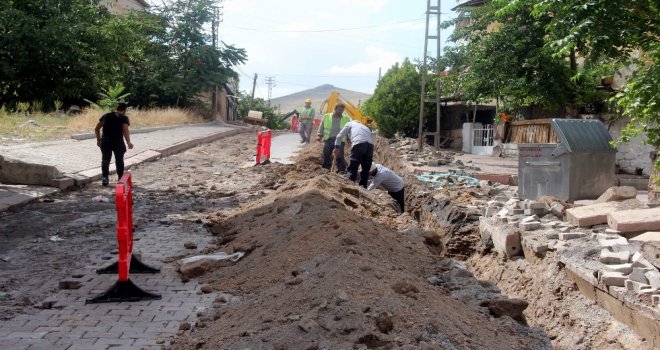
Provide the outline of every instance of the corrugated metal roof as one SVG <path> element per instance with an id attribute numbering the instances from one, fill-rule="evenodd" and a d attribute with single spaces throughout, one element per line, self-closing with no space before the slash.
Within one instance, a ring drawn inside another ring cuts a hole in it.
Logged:
<path id="1" fill-rule="evenodd" d="M 566 146 L 569 152 L 615 152 L 615 149 L 610 145 L 611 137 L 607 129 L 600 120 L 566 119 L 551 119 L 552 125 L 562 144 Z"/>

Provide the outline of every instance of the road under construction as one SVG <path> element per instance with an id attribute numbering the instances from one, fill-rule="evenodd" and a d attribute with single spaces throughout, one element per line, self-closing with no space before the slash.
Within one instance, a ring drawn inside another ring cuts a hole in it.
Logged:
<path id="1" fill-rule="evenodd" d="M 96 274 L 95 270 L 117 260 L 117 214 L 114 201 L 115 190 L 93 182 L 64 190 L 1 213 L 0 282 L 0 349 L 106 349 L 120 347 L 134 349 L 362 349 L 366 348 L 401 349 L 654 349 L 656 340 L 583 293 L 566 265 L 555 261 L 560 249 L 550 249 L 541 256 L 522 252 L 512 259 L 495 249 L 480 231 L 479 223 L 490 200 L 514 196 L 516 187 L 485 181 L 438 186 L 418 180 L 403 151 L 414 141 L 377 139 L 375 159 L 405 177 L 407 213 L 397 214 L 386 192 L 367 192 L 341 175 L 321 168 L 321 144 L 299 145 L 296 134 L 274 133 L 269 164 L 255 166 L 256 128 L 132 166 L 134 254 L 146 263 L 161 268 L 157 274 L 131 274 L 131 278 L 140 288 L 161 295 L 161 300 L 92 304 L 84 302 L 110 288 L 117 276 Z M 234 259 L 209 260 L 203 257 L 223 254 Z M 280 136 L 289 140 L 278 144 Z"/>

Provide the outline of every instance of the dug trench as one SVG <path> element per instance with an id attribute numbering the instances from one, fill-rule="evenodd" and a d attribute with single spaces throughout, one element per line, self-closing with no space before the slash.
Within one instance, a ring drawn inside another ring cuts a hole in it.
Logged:
<path id="1" fill-rule="evenodd" d="M 199 321 L 188 331 L 181 331 L 170 349 L 339 349 L 362 348 L 445 349 L 592 349 L 648 349 L 644 340 L 580 294 L 558 266 L 550 266 L 542 260 L 533 265 L 522 259 L 506 262 L 481 241 L 477 223 L 480 213 L 466 204 L 473 198 L 484 198 L 494 194 L 493 188 L 475 188 L 467 190 L 436 190 L 416 180 L 387 140 L 378 139 L 375 160 L 405 176 L 407 213 L 398 216 L 387 193 L 365 191 L 338 174 L 332 174 L 320 168 L 320 145 L 313 144 L 304 148 L 295 165 L 278 166 L 272 171 L 265 170 L 264 189 L 271 193 L 243 204 L 239 208 L 211 213 L 206 219 L 208 231 L 216 237 L 216 245 L 207 252 L 242 252 L 246 255 L 236 263 L 205 264 L 193 267 L 181 266 L 183 280 L 198 276 L 199 282 L 226 294 L 215 301 L 213 307 L 199 314 Z"/>

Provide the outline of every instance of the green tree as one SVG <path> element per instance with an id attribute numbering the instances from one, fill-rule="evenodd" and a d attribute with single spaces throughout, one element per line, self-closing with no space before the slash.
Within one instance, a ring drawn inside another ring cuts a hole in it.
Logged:
<path id="1" fill-rule="evenodd" d="M 154 48 L 146 59 L 151 63 L 137 68 L 131 82 L 147 91 L 138 91 L 137 95 L 145 99 L 148 92 L 152 95 L 148 98 L 154 99 L 160 104 L 188 106 L 197 102 L 200 93 L 209 91 L 214 85 L 226 82 L 231 78 L 238 79 L 237 74 L 230 68 L 244 62 L 247 58 L 245 50 L 221 42 L 221 48 L 213 48 L 211 33 L 203 28 L 209 28 L 212 20 L 214 0 L 171 0 L 156 8 L 152 11 L 164 25 L 163 30 L 156 34 L 154 41 L 163 45 Z"/>
<path id="2" fill-rule="evenodd" d="M 631 0 L 609 1 L 577 0 L 556 1 L 544 0 L 534 6 L 534 18 L 551 17 L 547 27 L 547 45 L 559 56 L 564 56 L 573 52 L 590 63 L 599 62 L 609 62 L 632 68 L 633 72 L 625 85 L 616 95 L 613 100 L 618 106 L 621 114 L 630 119 L 619 141 L 626 142 L 632 137 L 645 133 L 647 143 L 660 149 L 660 67 L 660 3 L 654 0 Z M 520 5 L 520 1 L 509 1 L 504 10 L 514 10 Z M 655 170 L 660 171 L 660 160 L 657 161 Z"/>
<path id="3" fill-rule="evenodd" d="M 545 35 L 545 28 L 550 22 L 550 16 L 531 16 L 536 0 L 518 0 L 518 6 L 506 8 L 507 1 L 490 1 L 479 7 L 469 7 L 461 9 L 463 16 L 447 24 L 457 24 L 464 18 L 469 18 L 469 23 L 455 30 L 450 39 L 457 45 L 446 50 L 440 65 L 450 70 L 450 80 L 454 84 L 447 84 L 454 89 L 453 93 L 473 102 L 503 96 L 509 109 L 515 110 L 526 106 L 539 105 L 551 110 L 556 110 L 567 105 L 574 105 L 587 85 L 572 79 L 570 62 L 552 55 L 555 52 L 546 46 Z M 594 83 L 589 89 L 596 88 Z"/>
<path id="4" fill-rule="evenodd" d="M 108 86 L 118 81 L 120 72 L 115 69 L 114 62 L 118 60 L 113 43 L 100 29 L 111 17 L 105 8 L 98 5 L 98 0 L 65 0 L 53 1 L 31 0 L 5 0 L 0 8 L 0 105 L 22 100 L 51 100 L 86 96 L 91 97 L 103 86 Z"/>
<path id="5" fill-rule="evenodd" d="M 420 103 L 421 76 L 416 66 L 406 58 L 401 64 L 397 63 L 386 72 L 378 83 L 373 95 L 364 103 L 363 109 L 366 114 L 373 116 L 378 125 L 378 129 L 384 137 L 390 137 L 397 133 L 410 137 L 416 137 L 418 130 L 418 123 Z"/>
<path id="6" fill-rule="evenodd" d="M 270 129 L 284 129 L 289 127 L 285 122 L 280 120 L 281 118 L 274 106 L 269 106 L 266 100 L 262 98 L 255 98 L 251 104 L 250 99 L 250 95 L 240 91 L 237 111 L 238 117 L 242 119 L 248 115 L 249 110 L 258 111 L 263 112 L 263 119 L 267 119 L 267 127 Z M 250 104 L 253 107 L 250 109 Z"/>

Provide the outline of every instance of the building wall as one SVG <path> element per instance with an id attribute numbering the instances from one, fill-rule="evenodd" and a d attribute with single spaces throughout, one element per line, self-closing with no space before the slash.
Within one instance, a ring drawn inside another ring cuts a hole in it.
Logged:
<path id="1" fill-rule="evenodd" d="M 646 138 L 646 135 L 640 135 L 642 136 L 631 139 L 630 143 L 621 144 L 617 147 L 616 162 L 622 172 L 631 174 L 635 174 L 638 169 L 642 169 L 643 175 L 650 175 L 652 171 L 650 154 L 654 151 L 653 147 L 648 145 L 642 144 L 642 140 Z M 627 120 L 619 120 L 609 127 L 610 134 L 613 139 L 617 139 L 621 134 L 621 132 L 625 126 Z"/>
<path id="2" fill-rule="evenodd" d="M 101 4 L 106 6 L 112 13 L 121 14 L 125 13 L 131 10 L 140 10 L 145 9 L 149 7 L 147 3 L 143 0 L 101 0 Z"/>

